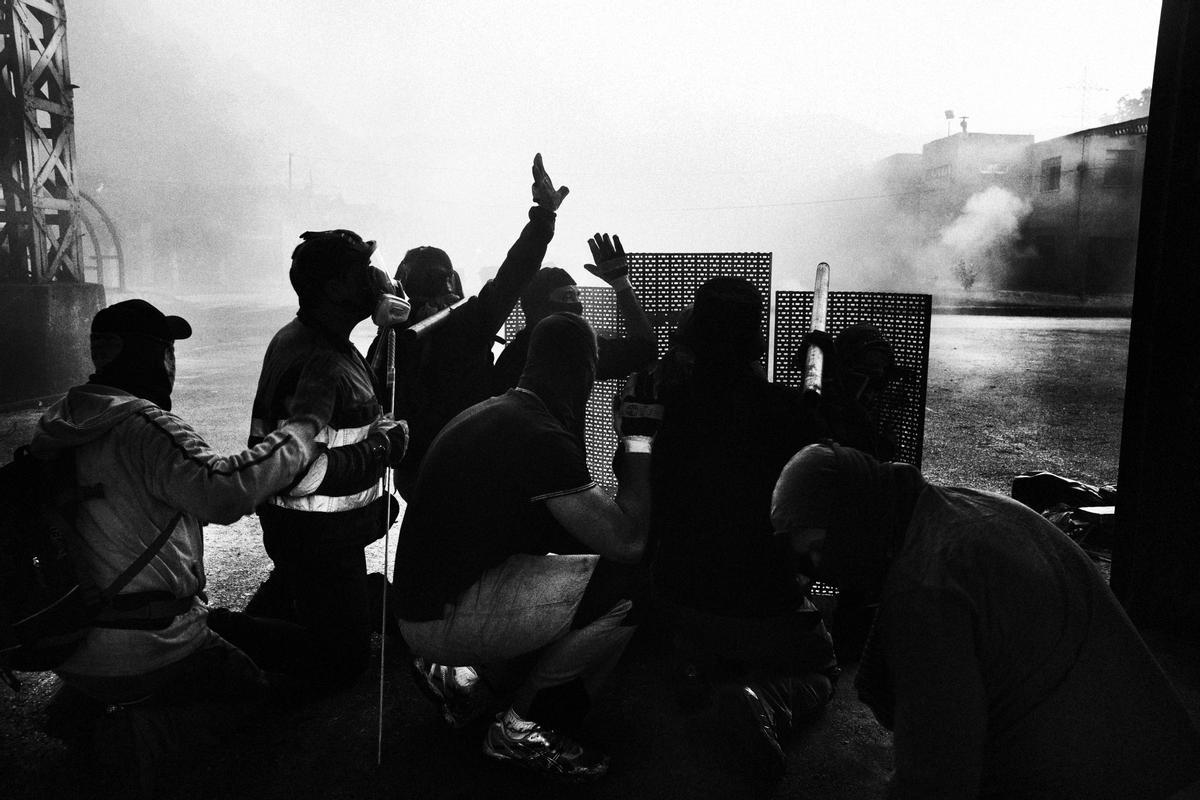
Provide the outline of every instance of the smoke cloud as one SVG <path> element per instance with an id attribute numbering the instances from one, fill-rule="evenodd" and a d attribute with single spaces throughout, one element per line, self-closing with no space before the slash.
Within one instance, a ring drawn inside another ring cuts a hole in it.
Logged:
<path id="1" fill-rule="evenodd" d="M 930 248 L 927 258 L 940 276 L 949 272 L 967 289 L 975 279 L 994 285 L 1002 284 L 1014 257 L 1018 257 L 1020 248 L 1019 225 L 1032 209 L 1031 202 L 1001 187 L 992 186 L 973 195 L 966 201 L 960 214 L 940 232 L 937 242 Z"/>

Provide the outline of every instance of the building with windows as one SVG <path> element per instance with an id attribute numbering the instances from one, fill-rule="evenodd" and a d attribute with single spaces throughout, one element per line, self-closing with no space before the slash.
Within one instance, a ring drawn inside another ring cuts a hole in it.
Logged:
<path id="1" fill-rule="evenodd" d="M 1061 292 L 1084 295 L 1127 293 L 1132 291 L 1148 118 L 1144 118 L 1083 130 L 1041 142 L 1026 134 L 957 133 L 925 144 L 921 154 L 896 154 L 878 163 L 874 172 L 893 201 L 894 212 L 907 216 L 930 243 L 964 212 L 968 199 L 991 187 L 999 187 L 1018 197 L 1027 211 L 1021 219 L 1015 244 L 1007 249 L 1005 269 L 995 271 L 990 282 L 997 288 Z"/>
<path id="2" fill-rule="evenodd" d="M 1141 179 L 1146 149 L 1147 117 L 1081 131 L 1031 145 L 1029 149 L 1029 198 L 1033 208 L 1021 227 L 1023 238 L 1033 249 L 1018 273 L 1030 288 L 1069 291 L 1087 295 L 1132 292 L 1141 199 Z"/>

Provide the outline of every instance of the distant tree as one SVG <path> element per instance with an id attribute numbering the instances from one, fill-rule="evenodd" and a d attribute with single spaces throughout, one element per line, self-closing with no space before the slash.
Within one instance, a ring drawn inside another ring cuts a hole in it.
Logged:
<path id="1" fill-rule="evenodd" d="M 952 275 L 962 286 L 964 290 L 970 291 L 980 274 L 980 268 L 975 264 L 965 259 L 958 259 L 952 268 Z"/>
<path id="2" fill-rule="evenodd" d="M 1151 99 L 1151 87 L 1145 87 L 1138 96 L 1123 96 L 1118 100 L 1115 112 L 1101 115 L 1100 120 L 1102 124 L 1113 124 L 1140 117 L 1148 116 Z"/>

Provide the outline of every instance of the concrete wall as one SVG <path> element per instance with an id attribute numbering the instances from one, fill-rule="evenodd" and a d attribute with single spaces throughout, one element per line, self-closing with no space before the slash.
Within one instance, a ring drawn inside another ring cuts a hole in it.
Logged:
<path id="1" fill-rule="evenodd" d="M 73 385 L 84 381 L 92 371 L 89 348 L 90 325 L 95 313 L 106 305 L 103 286 L 95 284 L 52 283 L 48 284 L 0 284 L 0 376 L 0 406 L 11 405 L 64 392 Z"/>

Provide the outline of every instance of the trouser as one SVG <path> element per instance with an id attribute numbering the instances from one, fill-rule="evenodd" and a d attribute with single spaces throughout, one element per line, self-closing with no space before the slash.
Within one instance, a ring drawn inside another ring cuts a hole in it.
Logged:
<path id="1" fill-rule="evenodd" d="M 656 603 L 656 611 L 675 635 L 676 650 L 682 659 L 698 666 L 713 682 L 749 685 L 770 706 L 785 730 L 793 718 L 806 716 L 819 710 L 831 699 L 838 670 L 830 637 L 816 609 L 809 604 L 793 612 L 762 618 L 730 617 L 688 607 L 660 598 Z"/>
<path id="2" fill-rule="evenodd" d="M 645 583 L 639 567 L 619 565 L 594 555 L 517 555 L 489 570 L 453 602 L 445 606 L 443 619 L 417 622 L 400 620 L 401 631 L 413 652 L 432 661 L 451 666 L 474 665 L 485 679 L 497 682 L 492 676 L 503 675 L 514 662 L 532 662 L 514 684 L 512 708 L 548 727 L 559 729 L 576 727 L 634 633 Z"/>
<path id="3" fill-rule="evenodd" d="M 210 612 L 209 627 L 246 652 L 264 670 L 303 677 L 315 687 L 326 688 L 353 683 L 367 667 L 370 650 L 370 627 L 367 573 L 363 548 L 356 547 L 318 554 L 303 554 L 294 558 L 274 560 L 274 570 L 242 612 L 219 609 Z"/>
<path id="4" fill-rule="evenodd" d="M 49 733 L 91 751 L 103 781 L 117 784 L 110 787 L 114 796 L 154 797 L 163 764 L 172 764 L 176 758 L 197 756 L 226 739 L 230 732 L 267 697 L 269 687 L 265 675 L 246 654 L 216 635 L 208 645 L 177 662 L 151 672 L 125 676 L 97 676 L 61 674 L 65 685 L 48 706 L 47 728 Z"/>

